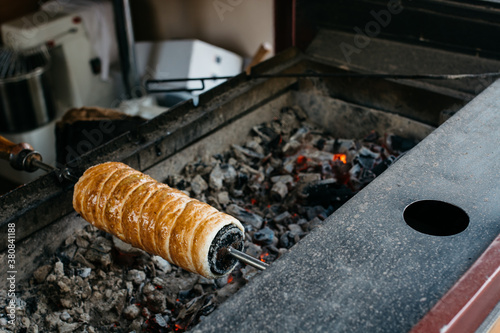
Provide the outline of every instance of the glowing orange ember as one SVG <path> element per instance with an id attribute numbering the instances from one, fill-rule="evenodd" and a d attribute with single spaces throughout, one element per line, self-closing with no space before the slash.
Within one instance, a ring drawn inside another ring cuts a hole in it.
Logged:
<path id="1" fill-rule="evenodd" d="M 262 253 L 259 257 L 260 261 L 265 262 L 267 261 L 265 260 L 269 255 L 269 253 L 265 252 L 266 253 Z"/>
<path id="2" fill-rule="evenodd" d="M 305 156 L 301 155 L 297 157 L 297 162 L 298 164 L 302 164 L 306 162 L 307 160 L 307 158 Z"/>
<path id="3" fill-rule="evenodd" d="M 232 282 L 233 280 L 233 276 L 231 275 L 229 275 L 227 281 L 228 284 Z"/>
<path id="4" fill-rule="evenodd" d="M 345 164 L 347 163 L 346 155 L 344 154 L 334 154 L 333 159 L 334 161 L 338 160 Z"/>
<path id="5" fill-rule="evenodd" d="M 251 199 L 251 204 L 254 205 L 257 203 L 257 200 L 254 198 Z"/>

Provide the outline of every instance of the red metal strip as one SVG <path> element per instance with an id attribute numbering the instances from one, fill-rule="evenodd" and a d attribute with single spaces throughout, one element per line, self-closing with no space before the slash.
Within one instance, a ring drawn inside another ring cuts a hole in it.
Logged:
<path id="1" fill-rule="evenodd" d="M 428 333 L 432 332 L 449 333 L 474 332 L 483 322 L 491 311 L 500 301 L 500 234 L 472 266 L 429 312 L 425 315 L 421 321 L 414 326 L 410 333 Z"/>

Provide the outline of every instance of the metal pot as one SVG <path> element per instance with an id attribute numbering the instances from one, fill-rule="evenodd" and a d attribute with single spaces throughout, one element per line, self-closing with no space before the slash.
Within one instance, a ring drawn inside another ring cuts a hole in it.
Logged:
<path id="1" fill-rule="evenodd" d="M 54 100 L 50 91 L 46 72 L 49 65 L 48 58 L 43 65 L 24 73 L 18 73 L 11 76 L 0 78 L 0 132 L 7 133 L 12 133 L 28 131 L 44 125 L 53 120 L 56 114 Z"/>

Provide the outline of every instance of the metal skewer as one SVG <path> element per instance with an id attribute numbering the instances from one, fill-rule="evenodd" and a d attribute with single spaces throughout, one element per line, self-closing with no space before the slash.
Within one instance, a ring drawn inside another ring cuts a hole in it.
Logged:
<path id="1" fill-rule="evenodd" d="M 270 265 L 266 263 L 244 253 L 231 247 L 228 247 L 227 250 L 230 255 L 239 260 L 247 264 L 260 270 L 264 270 L 270 266 Z"/>
<path id="2" fill-rule="evenodd" d="M 59 169 L 45 163 L 42 160 L 34 159 L 31 162 L 32 165 L 36 166 L 36 167 L 45 171 L 48 172 L 56 171 L 57 175 L 60 180 L 63 178 L 70 181 L 75 183 L 78 182 L 79 178 L 71 174 L 69 170 L 67 168 Z"/>
<path id="3" fill-rule="evenodd" d="M 23 171 L 32 172 L 41 169 L 47 172 L 55 171 L 58 179 L 62 182 L 65 179 L 75 183 L 78 181 L 78 177 L 72 175 L 67 168 L 57 168 L 43 162 L 41 154 L 34 150 L 32 146 L 26 143 L 22 143 L 16 144 L 1 136 L 0 137 L 0 159 L 3 159 L 9 162 L 14 169 Z"/>

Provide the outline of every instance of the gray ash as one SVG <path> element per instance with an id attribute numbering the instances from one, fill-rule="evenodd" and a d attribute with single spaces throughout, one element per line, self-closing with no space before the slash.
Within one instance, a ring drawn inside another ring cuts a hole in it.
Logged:
<path id="1" fill-rule="evenodd" d="M 232 145 L 231 149 L 214 156 L 205 156 L 185 166 L 183 174 L 168 176 L 165 182 L 239 219 L 245 227 L 244 252 L 266 262 L 276 261 L 312 230 L 321 227 L 327 217 L 392 164 L 403 151 L 414 146 L 416 142 L 388 134 L 380 135 L 371 131 L 361 140 L 339 138 L 307 122 L 302 109 L 295 107 L 283 109 L 279 118 L 267 123 L 254 127 L 243 145 Z M 190 329 L 259 273 L 255 268 L 239 263 L 229 276 L 215 280 L 206 279 L 171 265 L 163 259 L 134 248 L 89 225 L 66 241 L 51 261 L 40 267 L 29 281 L 24 281 L 19 287 L 17 310 L 18 332 L 181 332 Z M 4 314 L 5 302 L 0 301 L 0 328 L 9 333 Z M 6 299 L 5 295 L 0 290 L 0 299 Z"/>

